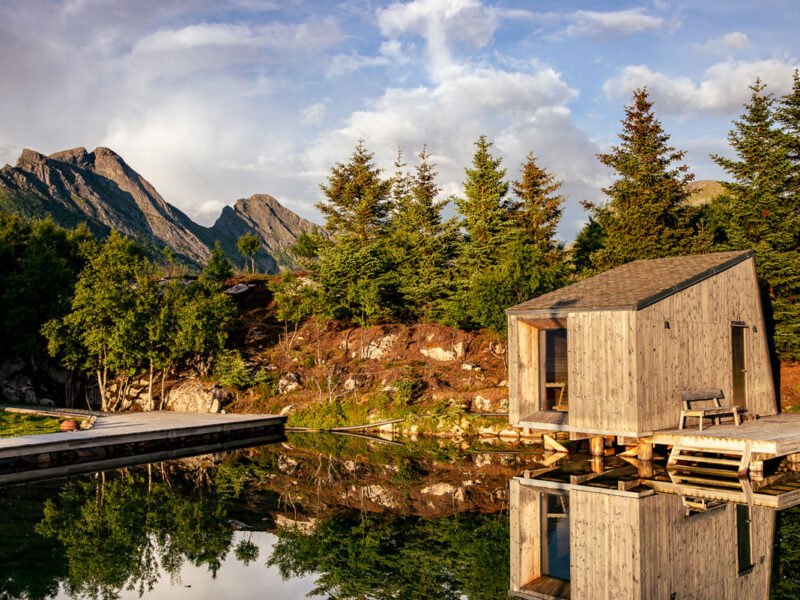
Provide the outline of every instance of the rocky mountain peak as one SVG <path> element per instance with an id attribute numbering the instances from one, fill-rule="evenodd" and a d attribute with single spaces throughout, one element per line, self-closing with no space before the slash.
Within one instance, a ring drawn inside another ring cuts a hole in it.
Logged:
<path id="1" fill-rule="evenodd" d="M 164 200 L 152 185 L 126 163 L 123 158 L 109 148 L 98 147 L 90 153 L 83 146 L 46 155 L 31 149 L 24 149 L 15 167 L 7 166 L 0 170 L 0 210 L 39 220 L 50 215 L 58 224 L 71 228 L 84 221 L 96 234 L 103 235 L 112 228 L 150 245 L 152 253 L 159 253 L 166 245 L 187 261 L 199 266 L 205 262 L 215 241 L 219 240 L 230 260 L 237 264 L 244 264 L 235 242 L 242 235 L 250 231 L 262 239 L 262 248 L 255 256 L 256 264 L 262 271 L 277 272 L 279 262 L 290 266 L 291 260 L 284 251 L 304 231 L 311 232 L 316 226 L 280 204 L 273 196 L 258 194 L 238 200 L 233 207 L 226 206 L 212 228 L 201 227 L 179 210 Z"/>

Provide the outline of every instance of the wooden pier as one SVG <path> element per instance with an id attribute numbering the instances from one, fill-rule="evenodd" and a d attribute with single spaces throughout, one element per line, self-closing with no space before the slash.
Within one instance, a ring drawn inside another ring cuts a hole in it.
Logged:
<path id="1" fill-rule="evenodd" d="M 93 428 L 86 430 L 4 438 L 0 438 L 0 483 L 22 481 L 31 478 L 23 473 L 36 472 L 43 474 L 61 473 L 66 474 L 83 470 L 79 465 L 109 465 L 133 457 L 186 455 L 186 451 L 196 450 L 201 453 L 212 448 L 221 448 L 221 444 L 246 440 L 261 443 L 283 439 L 286 416 L 255 414 L 203 414 L 168 412 L 153 412 L 104 415 L 98 418 Z"/>

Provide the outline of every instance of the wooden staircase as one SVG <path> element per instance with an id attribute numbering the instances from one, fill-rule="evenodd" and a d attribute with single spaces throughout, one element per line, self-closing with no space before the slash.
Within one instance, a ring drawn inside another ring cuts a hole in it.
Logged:
<path id="1" fill-rule="evenodd" d="M 718 491 L 722 497 L 725 491 L 733 491 L 742 492 L 748 499 L 752 500 L 752 490 L 746 478 L 751 456 L 749 446 L 743 451 L 724 450 L 720 452 L 675 445 L 672 450 L 667 465 L 667 472 L 682 500 L 687 516 L 721 507 L 727 504 L 725 500 L 714 498 L 714 492 Z"/>

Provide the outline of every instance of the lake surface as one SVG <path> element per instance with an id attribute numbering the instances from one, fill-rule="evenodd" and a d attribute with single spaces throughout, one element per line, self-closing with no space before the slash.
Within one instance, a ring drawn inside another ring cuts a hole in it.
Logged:
<path id="1" fill-rule="evenodd" d="M 392 444 L 350 436 L 291 434 L 283 443 L 0 488 L 0 598 L 278 598 L 467 598 L 471 600 L 507 598 L 523 558 L 528 568 L 550 578 L 538 581 L 563 590 L 554 597 L 592 598 L 591 591 L 607 590 L 612 584 L 624 598 L 652 579 L 657 598 L 714 597 L 712 584 L 728 586 L 726 597 L 796 598 L 800 592 L 800 511 L 720 503 L 704 514 L 684 516 L 683 500 L 674 494 L 624 495 L 584 488 L 554 491 L 535 477 L 542 468 L 541 448 L 530 446 L 465 446 L 436 441 Z M 708 563 L 701 579 L 678 563 L 697 546 Z M 533 586 L 520 592 L 520 597 L 545 597 Z M 561 468 L 579 474 L 579 456 Z M 525 473 L 533 479 L 522 484 L 512 478 Z"/>

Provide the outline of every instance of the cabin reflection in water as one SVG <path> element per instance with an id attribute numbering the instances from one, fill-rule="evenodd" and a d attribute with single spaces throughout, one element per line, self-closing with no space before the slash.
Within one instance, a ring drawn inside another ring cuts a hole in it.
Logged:
<path id="1" fill-rule="evenodd" d="M 632 491 L 563 484 L 534 479 L 516 478 L 510 482 L 511 532 L 511 596 L 521 598 L 555 599 L 638 598 L 646 599 L 717 598 L 768 598 L 776 510 L 755 504 L 720 503 L 710 510 L 696 511 L 688 510 L 681 495 L 655 492 L 651 489 Z"/>

